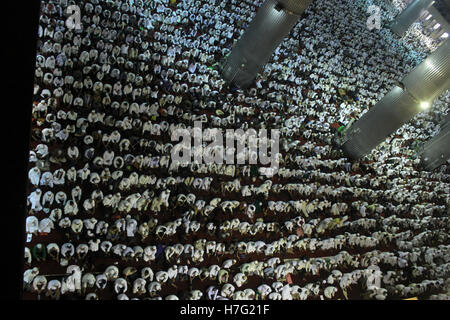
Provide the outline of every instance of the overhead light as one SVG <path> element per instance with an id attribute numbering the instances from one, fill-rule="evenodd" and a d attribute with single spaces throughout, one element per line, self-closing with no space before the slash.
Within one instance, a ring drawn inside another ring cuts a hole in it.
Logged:
<path id="1" fill-rule="evenodd" d="M 434 25 L 433 28 L 435 30 L 437 29 L 442 25 L 438 23 Z"/>
<path id="2" fill-rule="evenodd" d="M 431 104 L 430 103 L 426 101 L 422 101 L 420 104 L 420 106 L 422 109 L 426 109 L 430 108 Z"/>
<path id="3" fill-rule="evenodd" d="M 431 15 L 430 13 L 426 19 L 427 20 L 428 20 L 432 17 L 432 13 Z"/>
<path id="4" fill-rule="evenodd" d="M 442 38 L 448 38 L 449 37 L 449 33 L 445 32 L 447 33 L 442 34 L 441 37 Z"/>

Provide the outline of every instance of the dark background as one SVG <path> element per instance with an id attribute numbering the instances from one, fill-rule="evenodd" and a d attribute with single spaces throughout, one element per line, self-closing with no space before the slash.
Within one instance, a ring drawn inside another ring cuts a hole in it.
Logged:
<path id="1" fill-rule="evenodd" d="M 437 0 L 434 5 L 444 18 L 448 21 L 450 21 L 450 0 Z"/>
<path id="2" fill-rule="evenodd" d="M 1 105 L 2 115 L 0 119 L 4 132 L 1 140 L 2 150 L 0 154 L 3 160 L 1 164 L 3 175 L 2 202 L 6 204 L 6 208 L 2 205 L 0 226 L 3 237 L 0 250 L 1 264 L 8 269 L 2 272 L 6 277 L 8 290 L 3 290 L 6 299 L 11 300 L 21 299 L 22 292 L 24 229 L 25 216 L 26 184 L 27 174 L 25 170 L 28 160 L 28 148 L 30 132 L 32 97 L 37 36 L 40 6 L 41 0 L 29 0 L 25 1 L 3 1 L 2 17 L 6 18 L 6 25 L 3 30 L 7 37 L 2 37 L 2 56 L 3 64 L 2 77 L 6 82 L 2 81 L 3 97 Z"/>

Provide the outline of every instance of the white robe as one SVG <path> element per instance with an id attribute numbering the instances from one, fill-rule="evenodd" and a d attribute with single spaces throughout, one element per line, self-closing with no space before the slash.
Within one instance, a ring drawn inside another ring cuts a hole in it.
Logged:
<path id="1" fill-rule="evenodd" d="M 35 186 L 39 185 L 39 181 L 40 179 L 41 173 L 39 169 L 40 168 L 35 167 L 31 169 L 30 168 L 28 175 L 29 178 L 31 183 Z"/>
<path id="2" fill-rule="evenodd" d="M 44 233 L 50 233 L 51 231 L 54 227 L 53 221 L 48 218 L 44 218 L 44 219 L 40 221 L 39 226 L 39 232 Z"/>
<path id="3" fill-rule="evenodd" d="M 26 232 L 29 233 L 33 233 L 37 231 L 38 231 L 39 227 L 39 223 L 38 219 L 34 216 L 30 216 L 26 218 Z"/>
<path id="4" fill-rule="evenodd" d="M 40 201 L 42 194 L 41 190 L 39 189 L 37 189 L 37 190 L 33 192 L 28 196 L 28 200 L 30 201 L 31 205 L 31 209 L 35 211 L 41 211 L 42 209 L 42 207 Z"/>
<path id="5" fill-rule="evenodd" d="M 63 281 L 62 286 L 61 294 L 62 292 L 62 294 L 67 291 L 72 292 L 76 290 L 81 290 L 81 271 L 78 265 L 71 265 L 67 268 L 66 272 L 71 275 Z"/>
<path id="6" fill-rule="evenodd" d="M 282 297 L 282 300 L 291 300 L 293 299 L 291 293 L 291 291 L 289 285 L 285 285 L 282 289 L 281 293 Z"/>

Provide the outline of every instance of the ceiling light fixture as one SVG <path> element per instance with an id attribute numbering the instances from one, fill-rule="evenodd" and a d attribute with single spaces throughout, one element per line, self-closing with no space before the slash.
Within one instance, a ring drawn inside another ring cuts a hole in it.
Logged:
<path id="1" fill-rule="evenodd" d="M 431 104 L 430 103 L 426 101 L 422 101 L 420 104 L 420 106 L 422 109 L 426 109 L 430 108 Z"/>

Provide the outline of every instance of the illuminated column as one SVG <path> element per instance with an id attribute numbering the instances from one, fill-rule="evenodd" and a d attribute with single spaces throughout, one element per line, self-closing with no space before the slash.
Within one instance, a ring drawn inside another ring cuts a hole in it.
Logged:
<path id="1" fill-rule="evenodd" d="M 446 162 L 450 157 L 450 114 L 447 118 L 446 123 L 443 124 L 439 133 L 427 142 L 424 146 L 420 154 L 421 163 L 426 170 L 433 170 Z"/>
<path id="2" fill-rule="evenodd" d="M 428 108 L 432 103 L 434 99 L 450 88 L 450 41 L 447 40 L 409 74 L 403 79 L 400 85 L 395 87 L 373 107 L 347 129 L 340 143 L 345 154 L 349 157 L 355 159 L 359 159 L 378 145 L 383 142 L 386 138 L 397 130 L 405 123 L 409 121 L 424 108 Z"/>
<path id="3" fill-rule="evenodd" d="M 241 37 L 233 48 L 223 67 L 222 72 L 223 77 L 227 82 L 232 83 L 242 88 L 250 86 L 257 75 L 263 67 L 270 59 L 274 51 L 295 25 L 312 0 L 267 0 L 258 10 L 252 21 Z"/>
<path id="4" fill-rule="evenodd" d="M 424 14 L 424 11 L 428 9 L 434 2 L 434 0 L 414 0 L 408 7 L 395 18 L 391 26 L 391 30 L 399 36 L 403 36 L 408 29 L 418 18 Z"/>

